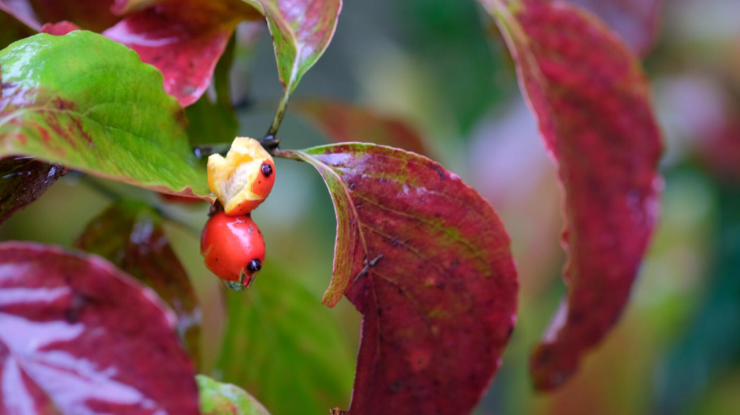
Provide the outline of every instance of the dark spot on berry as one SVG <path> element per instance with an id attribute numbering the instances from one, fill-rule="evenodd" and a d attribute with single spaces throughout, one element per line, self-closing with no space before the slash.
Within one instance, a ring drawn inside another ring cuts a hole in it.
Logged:
<path id="1" fill-rule="evenodd" d="M 262 173 L 265 177 L 269 177 L 273 174 L 273 170 L 272 166 L 268 163 L 263 163 L 261 167 L 261 171 Z"/>
<path id="2" fill-rule="evenodd" d="M 247 269 L 251 272 L 256 272 L 260 270 L 262 265 L 260 260 L 258 259 L 254 259 L 248 264 Z"/>

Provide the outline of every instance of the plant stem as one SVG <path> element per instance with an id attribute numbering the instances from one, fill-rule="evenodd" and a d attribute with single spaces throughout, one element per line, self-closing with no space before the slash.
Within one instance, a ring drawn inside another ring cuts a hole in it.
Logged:
<path id="1" fill-rule="evenodd" d="M 274 139 L 280 127 L 286 111 L 288 105 L 290 93 L 287 90 L 280 102 L 276 113 L 272 123 L 266 135 L 265 136 L 265 140 L 270 139 Z"/>

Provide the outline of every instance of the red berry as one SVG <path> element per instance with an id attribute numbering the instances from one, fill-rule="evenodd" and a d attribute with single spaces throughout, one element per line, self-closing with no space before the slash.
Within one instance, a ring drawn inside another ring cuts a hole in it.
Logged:
<path id="1" fill-rule="evenodd" d="M 226 282 L 229 287 L 238 290 L 248 287 L 261 267 L 265 257 L 265 247 L 262 235 L 258 227 L 249 216 L 230 216 L 220 212 L 211 217 L 204 227 L 201 238 L 201 252 L 205 259 L 205 264 L 213 273 Z"/>

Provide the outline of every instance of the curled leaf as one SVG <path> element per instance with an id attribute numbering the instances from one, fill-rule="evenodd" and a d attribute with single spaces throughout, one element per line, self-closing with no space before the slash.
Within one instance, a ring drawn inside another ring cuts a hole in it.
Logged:
<path id="1" fill-rule="evenodd" d="M 259 16 L 252 8 L 239 1 L 166 0 L 159 2 L 153 7 L 145 8 L 129 15 L 116 25 L 102 33 L 107 37 L 128 46 L 136 51 L 144 62 L 153 65 L 163 73 L 165 90 L 171 95 L 177 98 L 182 106 L 187 106 L 197 101 L 209 86 L 215 68 L 237 24 L 246 18 L 252 19 Z"/>
<path id="2" fill-rule="evenodd" d="M 99 258 L 40 244 L 11 242 L 0 244 L 0 368 L 4 387 L 0 389 L 0 414 L 26 413 L 105 414 L 119 415 L 164 413 L 188 415 L 198 415 L 198 394 L 194 371 L 174 332 L 174 317 L 149 289 L 143 287 L 105 261 Z"/>
<path id="3" fill-rule="evenodd" d="M 194 289 L 186 272 L 172 248 L 162 226 L 161 217 L 147 205 L 137 201 L 125 201 L 114 204 L 92 220 L 75 242 L 75 246 L 88 252 L 102 256 L 127 273 L 154 290 L 176 312 L 178 333 L 184 341 L 193 361 L 199 362 L 200 320 L 201 312 L 197 302 Z"/>
<path id="4" fill-rule="evenodd" d="M 106 178 L 116 180 L 162 192 L 207 198 L 209 194 L 204 166 L 198 165 L 185 133 L 185 122 L 182 108 L 162 90 L 162 76 L 157 70 L 141 62 L 135 52 L 102 36 L 83 31 L 75 31 L 63 36 L 40 34 L 19 41 L 0 53 L 0 66 L 2 70 L 2 95 L 0 99 L 0 157 L 26 155 Z"/>
<path id="5" fill-rule="evenodd" d="M 337 20 L 342 6 L 342 0 L 296 0 L 292 1 L 278 0 L 242 0 L 246 3 L 251 5 L 264 15 L 272 35 L 280 79 L 285 87 L 285 95 L 290 95 L 308 70 L 316 63 L 328 46 L 336 29 Z"/>
<path id="6" fill-rule="evenodd" d="M 569 289 L 567 300 L 556 314 L 545 338 L 532 357 L 531 368 L 535 386 L 541 390 L 554 389 L 567 380 L 577 369 L 584 354 L 602 340 L 619 318 L 627 304 L 631 288 L 648 245 L 658 214 L 657 192 L 661 182 L 656 171 L 662 149 L 660 134 L 651 105 L 647 80 L 635 55 L 610 31 L 597 20 L 571 5 L 533 0 L 480 0 L 496 18 L 516 61 L 521 86 L 539 122 L 539 128 L 548 149 L 557 162 L 565 196 L 566 229 L 563 235 L 563 245 L 571 255 L 563 275 Z"/>
<path id="7" fill-rule="evenodd" d="M 335 204 L 338 227 L 332 283 L 324 298 L 325 305 L 333 306 L 344 293 L 363 315 L 362 335 L 354 388 L 349 413 L 366 414 L 458 414 L 472 411 L 491 381 L 501 362 L 501 355 L 514 327 L 518 284 L 508 236 L 492 207 L 457 176 L 425 157 L 389 147 L 352 143 L 317 147 L 300 151 L 282 151 L 277 155 L 309 162 L 323 176 Z"/>

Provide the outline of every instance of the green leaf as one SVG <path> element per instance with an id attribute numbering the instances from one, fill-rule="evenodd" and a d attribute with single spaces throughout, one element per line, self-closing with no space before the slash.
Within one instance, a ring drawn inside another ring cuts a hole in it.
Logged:
<path id="1" fill-rule="evenodd" d="M 289 97 L 307 71 L 316 63 L 330 43 L 336 28 L 337 21 L 342 5 L 342 0 L 297 0 L 291 1 L 269 0 L 242 0 L 254 7 L 265 16 L 272 35 L 280 78 L 285 88 L 285 95 Z"/>
<path id="2" fill-rule="evenodd" d="M 0 53 L 0 66 L 2 70 L 3 95 L 0 99 L 0 156 L 25 155 L 99 176 L 166 193 L 209 197 L 205 167 L 200 165 L 192 153 L 185 131 L 184 113 L 176 100 L 163 92 L 161 72 L 141 62 L 136 52 L 99 35 L 83 31 L 75 31 L 64 36 L 39 34 L 15 43 Z"/>
<path id="3" fill-rule="evenodd" d="M 186 271 L 174 252 L 164 231 L 160 215 L 147 205 L 141 202 L 128 200 L 114 204 L 92 220 L 75 242 L 76 247 L 107 259 L 119 268 L 154 290 L 175 312 L 178 318 L 177 329 L 192 359 L 197 365 L 200 359 L 200 310 L 193 287 Z"/>
<path id="4" fill-rule="evenodd" d="M 345 405 L 352 389 L 353 362 L 332 313 L 321 305 L 315 297 L 306 289 L 301 281 L 279 269 L 275 263 L 268 260 L 258 277 L 258 282 L 243 294 L 227 292 L 227 314 L 229 318 L 222 352 L 217 369 L 223 376 L 223 380 L 240 386 L 250 391 L 275 415 L 327 413 L 328 408 Z"/>
<path id="5" fill-rule="evenodd" d="M 218 382 L 204 375 L 196 375 L 196 380 L 199 388 L 200 400 L 200 410 L 202 415 L 269 415 L 269 412 L 252 396 L 247 392 L 237 386 Z"/>

